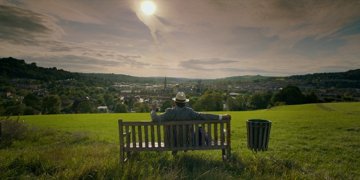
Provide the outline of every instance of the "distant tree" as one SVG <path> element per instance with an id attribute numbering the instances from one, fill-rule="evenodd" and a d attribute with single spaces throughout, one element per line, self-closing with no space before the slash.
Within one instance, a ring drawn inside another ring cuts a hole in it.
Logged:
<path id="1" fill-rule="evenodd" d="M 134 104 L 134 110 L 137 112 L 150 112 L 150 108 L 149 105 L 148 105 L 144 103 L 138 103 L 140 102 Z"/>
<path id="2" fill-rule="evenodd" d="M 312 93 L 305 95 L 305 99 L 306 103 L 316 103 L 320 102 L 319 98 L 317 96 L 314 92 L 310 92 Z"/>
<path id="3" fill-rule="evenodd" d="M 31 93 L 27 94 L 24 98 L 23 102 L 26 106 L 31 107 L 34 109 L 38 110 L 39 112 L 41 109 L 41 99 L 40 99 L 35 95 Z"/>
<path id="4" fill-rule="evenodd" d="M 52 95 L 48 96 L 43 99 L 42 108 L 42 113 L 45 114 L 56 114 L 60 113 L 61 105 L 61 100 L 59 96 L 57 95 Z"/>
<path id="5" fill-rule="evenodd" d="M 272 95 L 272 93 L 268 92 L 266 93 L 256 93 L 251 96 L 250 100 L 249 105 L 251 109 L 264 109 L 268 107 L 270 103 Z"/>
<path id="6" fill-rule="evenodd" d="M 219 111 L 223 110 L 223 98 L 221 94 L 221 93 L 214 91 L 207 91 L 206 93 L 199 98 L 197 102 L 195 102 L 194 106 L 193 106 L 195 110 L 200 111 Z"/>
<path id="7" fill-rule="evenodd" d="M 5 109 L 5 110 L 4 114 L 10 116 L 14 116 L 23 115 L 25 107 L 25 105 L 23 104 L 16 104 L 18 105 L 7 106 Z"/>
<path id="8" fill-rule="evenodd" d="M 5 110 L 4 106 L 3 105 L 3 99 L 0 95 L 0 116 L 4 114 Z"/>
<path id="9" fill-rule="evenodd" d="M 40 113 L 40 111 L 36 109 L 35 109 L 32 107 L 27 106 L 24 108 L 23 115 L 35 115 Z"/>
<path id="10" fill-rule="evenodd" d="M 94 103 L 89 100 L 84 100 L 82 101 L 78 104 L 76 112 L 81 113 L 91 113 L 96 112 L 96 108 Z"/>
<path id="11" fill-rule="evenodd" d="M 13 94 L 17 91 L 16 90 L 14 87 L 10 86 L 4 86 L 6 87 L 1 87 L 1 92 L 2 90 L 5 94 L 6 93 L 8 92 Z"/>
<path id="12" fill-rule="evenodd" d="M 281 90 L 277 93 L 276 92 L 272 98 L 272 104 L 278 104 L 282 102 L 289 105 L 306 103 L 305 102 L 305 96 L 304 96 L 299 88 L 295 86 L 287 86 Z"/>
<path id="13" fill-rule="evenodd" d="M 82 100 L 76 99 L 73 101 L 73 103 L 71 107 L 71 112 L 76 113 L 78 113 L 78 107 L 81 101 Z"/>
<path id="14" fill-rule="evenodd" d="M 228 104 L 229 110 L 233 111 L 246 110 L 251 109 L 250 105 L 250 101 L 251 97 L 250 95 L 239 95 L 234 98 L 230 99 L 228 98 L 227 102 Z"/>
<path id="15" fill-rule="evenodd" d="M 61 108 L 62 106 L 61 112 L 66 113 L 71 113 L 71 108 L 74 101 L 67 96 L 67 95 L 64 94 L 60 96 L 61 100 Z"/>
<path id="16" fill-rule="evenodd" d="M 100 105 L 104 105 L 105 104 L 104 95 L 101 94 L 96 96 L 95 95 L 96 103 Z"/>
<path id="17" fill-rule="evenodd" d="M 227 106 L 227 110 L 233 111 L 237 111 L 241 109 L 240 106 L 240 102 L 234 97 L 228 97 L 226 101 Z"/>
<path id="18" fill-rule="evenodd" d="M 127 106 L 126 105 L 121 103 L 117 103 L 114 108 L 114 112 L 119 113 L 126 113 L 127 111 Z"/>
<path id="19" fill-rule="evenodd" d="M 165 100 L 167 101 L 164 101 L 160 108 L 160 111 L 163 112 L 168 108 L 171 108 L 173 104 L 173 101 L 169 100 Z"/>
<path id="20" fill-rule="evenodd" d="M 0 116 L 3 115 L 4 115 L 5 111 L 5 110 L 4 106 L 0 104 Z"/>
<path id="21" fill-rule="evenodd" d="M 124 102 L 124 104 L 126 104 L 130 110 L 134 108 L 134 105 L 136 101 L 134 97 L 130 96 L 131 97 L 125 97 Z"/>
<path id="22" fill-rule="evenodd" d="M 114 97 L 113 96 L 109 94 L 105 94 L 104 97 L 105 104 L 109 107 L 112 107 L 114 104 Z"/>

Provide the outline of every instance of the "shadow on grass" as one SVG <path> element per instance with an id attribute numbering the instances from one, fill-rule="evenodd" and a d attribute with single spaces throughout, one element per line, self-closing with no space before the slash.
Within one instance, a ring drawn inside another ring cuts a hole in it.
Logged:
<path id="1" fill-rule="evenodd" d="M 135 174 L 139 176 L 135 177 L 141 179 L 146 178 L 177 179 L 232 179 L 235 177 L 239 177 L 245 168 L 244 164 L 237 154 L 233 154 L 232 158 L 225 162 L 218 158 L 214 159 L 215 156 L 211 153 L 195 153 L 191 152 L 183 153 L 179 153 L 175 156 L 172 156 L 170 152 L 143 152 L 139 153 L 133 153 L 128 162 L 124 162 L 123 175 L 124 178 L 128 178 L 130 174 L 134 175 Z M 144 175 L 148 175 L 148 173 L 155 175 L 153 176 L 142 176 Z"/>

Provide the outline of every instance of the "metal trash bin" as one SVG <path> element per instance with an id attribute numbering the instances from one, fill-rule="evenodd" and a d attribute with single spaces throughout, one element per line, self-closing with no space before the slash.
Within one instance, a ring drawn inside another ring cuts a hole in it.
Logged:
<path id="1" fill-rule="evenodd" d="M 265 151 L 268 149 L 269 137 L 270 137 L 271 121 L 259 119 L 251 119 L 246 122 L 247 124 L 247 134 L 248 148 L 254 151 Z"/>

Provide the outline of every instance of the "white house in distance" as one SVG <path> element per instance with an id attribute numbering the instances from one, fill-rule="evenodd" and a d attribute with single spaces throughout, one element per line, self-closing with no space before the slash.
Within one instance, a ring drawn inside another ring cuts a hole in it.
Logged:
<path id="1" fill-rule="evenodd" d="M 97 108 L 98 112 L 106 112 L 107 114 L 108 110 L 108 107 L 106 106 L 98 106 Z"/>

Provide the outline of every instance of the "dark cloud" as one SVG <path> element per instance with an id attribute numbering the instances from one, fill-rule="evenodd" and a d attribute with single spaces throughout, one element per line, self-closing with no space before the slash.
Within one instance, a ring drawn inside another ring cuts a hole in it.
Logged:
<path id="1" fill-rule="evenodd" d="M 183 64 L 202 65 L 212 65 L 225 64 L 237 62 L 238 61 L 230 60 L 226 60 L 218 58 L 210 58 L 206 59 L 192 59 L 185 61 L 180 62 Z"/>
<path id="2" fill-rule="evenodd" d="M 175 25 L 168 20 L 162 17 L 158 16 L 155 15 L 156 18 L 164 25 L 168 26 L 172 26 Z"/>
<path id="3" fill-rule="evenodd" d="M 52 52 L 68 52 L 72 50 L 73 50 L 73 48 L 68 46 L 62 45 L 53 44 L 53 46 L 51 47 L 49 47 L 49 51 Z"/>
<path id="4" fill-rule="evenodd" d="M 321 14 L 325 15 L 328 14 L 328 17 L 332 17 L 334 15 L 339 16 L 343 16 L 348 13 L 353 14 L 359 14 L 358 9 L 360 5 L 359 1 L 355 0 L 349 0 L 345 1 L 341 0 L 330 0 L 332 1 L 324 0 L 316 0 L 318 1 L 310 0 L 271 0 L 273 1 L 268 1 L 270 6 L 266 8 L 271 9 L 270 14 L 263 14 L 266 15 L 272 15 L 268 18 L 283 19 L 290 19 L 294 20 L 301 19 L 306 19 L 310 21 L 312 20 L 311 17 L 317 18 L 316 16 Z M 345 13 L 340 15 L 339 14 L 340 12 Z"/>
<path id="5" fill-rule="evenodd" d="M 358 19 L 354 21 L 349 23 L 335 32 L 333 35 L 338 37 L 347 36 L 353 35 L 360 34 L 360 18 L 358 18 Z"/>
<path id="6" fill-rule="evenodd" d="M 276 35 L 267 35 L 267 33 L 268 29 L 264 28 L 252 27 L 237 27 L 231 30 L 233 35 L 231 39 L 227 41 L 227 44 L 229 44 L 233 46 L 233 48 L 237 50 L 238 55 L 244 57 L 256 55 L 260 52 L 261 52 L 267 49 L 273 43 L 277 42 L 280 38 Z"/>
<path id="7" fill-rule="evenodd" d="M 102 70 L 102 69 L 106 69 L 110 67 L 121 67 L 126 66 L 140 68 L 149 65 L 149 64 L 138 61 L 139 56 L 125 56 L 127 55 L 120 56 L 116 59 L 111 60 L 94 58 L 85 56 L 67 55 L 62 56 L 56 56 L 34 57 L 23 57 L 31 62 L 35 62 L 42 66 L 51 67 L 55 67 L 60 68 L 71 71 L 79 71 L 80 68 L 82 72 L 98 72 Z"/>
<path id="8" fill-rule="evenodd" d="M 323 56 L 325 54 L 335 54 L 339 48 L 343 47 L 347 43 L 347 39 L 343 37 L 360 34 L 360 19 L 357 19 L 356 21 L 350 22 L 331 34 L 326 36 L 312 36 L 306 37 L 296 42 L 292 49 L 297 53 L 302 54 L 309 57 L 319 56 Z"/>
<path id="9" fill-rule="evenodd" d="M 275 70 L 268 70 L 260 68 L 221 68 L 217 70 L 221 71 L 231 73 L 247 75 L 253 75 L 257 74 L 266 75 L 279 74 L 279 72 L 278 71 L 274 69 Z"/>
<path id="10" fill-rule="evenodd" d="M 249 74 L 247 75 L 261 74 L 266 75 L 279 74 L 278 70 L 273 69 L 271 70 L 267 70 L 263 68 L 243 67 L 234 66 L 233 63 L 238 63 L 238 61 L 230 60 L 225 60 L 217 58 L 213 58 L 209 59 L 193 59 L 180 62 L 180 66 L 186 69 L 190 69 L 195 70 L 213 72 L 219 72 L 223 74 L 244 74 L 242 75 Z M 227 64 L 233 64 L 226 67 L 222 67 L 219 65 L 225 65 Z"/>
<path id="11" fill-rule="evenodd" d="M 210 69 L 205 67 L 209 66 L 214 66 L 219 65 L 232 63 L 236 63 L 238 61 L 230 60 L 226 60 L 218 58 L 212 58 L 208 59 L 192 59 L 180 62 L 179 66 L 189 69 L 204 70 L 208 70 Z"/>
<path id="12" fill-rule="evenodd" d="M 342 39 L 338 38 L 332 38 L 327 36 L 327 37 L 318 38 L 316 37 L 307 37 L 297 42 L 296 43 L 293 47 L 294 52 L 309 57 L 315 57 L 332 54 L 335 54 L 338 49 L 346 44 L 346 41 Z"/>
<path id="13" fill-rule="evenodd" d="M 0 5 L 0 39 L 13 43 L 24 44 L 26 45 L 31 44 L 37 44 L 39 43 L 35 40 L 39 37 L 43 37 L 51 33 L 52 30 L 47 27 L 45 21 L 46 17 L 40 14 L 27 10 L 15 7 L 6 6 Z"/>

